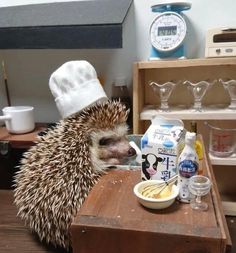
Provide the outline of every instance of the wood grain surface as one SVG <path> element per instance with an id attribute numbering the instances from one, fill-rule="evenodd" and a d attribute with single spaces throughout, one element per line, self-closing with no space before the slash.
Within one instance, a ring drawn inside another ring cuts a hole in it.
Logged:
<path id="1" fill-rule="evenodd" d="M 209 207 L 208 211 L 204 212 L 199 212 L 192 210 L 189 204 L 184 204 L 177 201 L 167 209 L 159 210 L 153 210 L 143 207 L 137 200 L 133 192 L 133 188 L 135 184 L 141 181 L 141 174 L 140 170 L 135 171 L 123 170 L 117 170 L 109 171 L 93 188 L 73 222 L 71 228 L 73 247 L 73 253 L 98 253 L 102 252 L 123 253 L 130 252 L 141 253 L 145 252 L 186 253 L 225 253 L 227 244 L 230 250 L 231 241 L 223 212 L 219 195 L 213 172 L 208 160 L 206 153 L 204 151 L 203 168 L 203 175 L 209 176 L 213 183 L 212 191 L 203 199 L 208 203 Z"/>

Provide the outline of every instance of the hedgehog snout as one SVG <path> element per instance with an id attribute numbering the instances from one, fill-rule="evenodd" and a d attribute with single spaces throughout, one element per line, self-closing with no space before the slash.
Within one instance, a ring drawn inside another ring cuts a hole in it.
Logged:
<path id="1" fill-rule="evenodd" d="M 136 155 L 136 152 L 134 148 L 130 146 L 129 142 L 125 139 L 121 139 L 117 141 L 113 139 L 113 142 L 111 142 L 107 145 L 100 146 L 100 154 L 101 158 L 106 158 L 104 159 L 111 158 L 122 158 L 130 157 Z"/>
<path id="2" fill-rule="evenodd" d="M 135 150 L 130 144 L 126 138 L 122 137 L 118 138 L 110 137 L 100 138 L 98 149 L 97 148 L 98 154 L 98 158 L 103 161 L 109 164 L 113 164 L 115 165 L 119 164 L 123 164 L 126 159 L 129 159 L 137 154 Z"/>
<path id="3" fill-rule="evenodd" d="M 129 151 L 128 149 L 128 157 L 131 157 L 136 155 L 136 152 L 134 148 L 133 147 L 130 147 Z"/>

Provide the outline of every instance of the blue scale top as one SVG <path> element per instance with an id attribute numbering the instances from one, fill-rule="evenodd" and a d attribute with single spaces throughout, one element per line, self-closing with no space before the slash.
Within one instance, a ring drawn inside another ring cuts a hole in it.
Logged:
<path id="1" fill-rule="evenodd" d="M 191 3 L 187 2 L 170 2 L 168 3 L 164 3 L 151 6 L 152 12 L 163 12 L 170 11 L 177 12 L 179 13 L 183 11 L 188 10 L 191 8 Z"/>

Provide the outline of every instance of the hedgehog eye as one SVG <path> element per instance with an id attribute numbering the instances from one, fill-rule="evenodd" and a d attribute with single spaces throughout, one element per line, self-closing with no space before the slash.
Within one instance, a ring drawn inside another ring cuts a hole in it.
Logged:
<path id="1" fill-rule="evenodd" d="M 115 141 L 111 138 L 105 137 L 101 138 L 99 141 L 99 145 L 104 146 L 106 146 L 111 144 Z"/>

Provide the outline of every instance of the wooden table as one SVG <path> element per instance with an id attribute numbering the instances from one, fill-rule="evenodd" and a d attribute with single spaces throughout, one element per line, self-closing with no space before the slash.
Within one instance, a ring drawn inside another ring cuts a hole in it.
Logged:
<path id="1" fill-rule="evenodd" d="M 213 183 L 211 193 L 204 198 L 210 206 L 208 212 L 200 212 L 192 210 L 189 204 L 184 204 L 177 201 L 168 209 L 160 210 L 153 210 L 145 208 L 139 204 L 133 192 L 134 185 L 141 180 L 140 171 L 121 171 L 115 170 L 102 177 L 98 184 L 93 188 L 77 215 L 71 226 L 73 253 L 129 253 L 133 252 L 138 253 L 151 253 L 155 252 L 174 253 L 222 253 L 230 250 L 231 241 L 220 201 L 219 194 L 211 167 L 208 162 L 206 155 L 204 158 L 204 174 L 210 177 Z"/>

